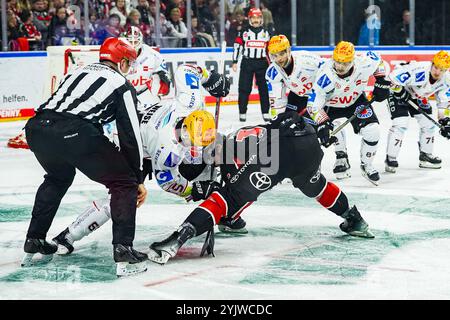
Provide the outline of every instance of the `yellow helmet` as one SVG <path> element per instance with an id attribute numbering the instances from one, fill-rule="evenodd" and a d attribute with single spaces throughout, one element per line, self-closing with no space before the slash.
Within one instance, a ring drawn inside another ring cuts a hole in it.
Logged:
<path id="1" fill-rule="evenodd" d="M 341 41 L 336 45 L 336 46 L 333 52 L 333 60 L 337 62 L 342 63 L 352 62 L 354 58 L 355 53 L 355 49 L 353 44 L 351 42 Z"/>
<path id="2" fill-rule="evenodd" d="M 271 38 L 268 44 L 268 50 L 269 54 L 273 54 L 281 52 L 290 48 L 290 43 L 288 39 L 285 35 L 276 35 Z"/>
<path id="3" fill-rule="evenodd" d="M 443 50 L 442 50 L 435 54 L 432 61 L 434 65 L 438 68 L 443 69 L 449 69 L 450 67 L 450 57 L 449 53 Z"/>
<path id="4" fill-rule="evenodd" d="M 216 133 L 215 122 L 214 118 L 212 114 L 206 111 L 202 110 L 196 110 L 191 113 L 184 119 L 183 124 L 185 126 L 191 142 L 195 146 L 206 146 L 212 143 L 215 139 Z"/>

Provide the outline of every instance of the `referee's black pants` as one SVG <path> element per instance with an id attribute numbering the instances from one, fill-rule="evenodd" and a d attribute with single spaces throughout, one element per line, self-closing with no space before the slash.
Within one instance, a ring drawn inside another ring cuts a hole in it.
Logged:
<path id="1" fill-rule="evenodd" d="M 269 101 L 268 88 L 265 76 L 266 71 L 268 67 L 268 62 L 266 58 L 256 59 L 252 59 L 243 57 L 241 63 L 238 89 L 239 93 L 238 97 L 239 111 L 240 114 L 245 114 L 247 111 L 248 102 L 250 93 L 251 93 L 253 81 L 253 77 L 255 74 L 256 84 L 257 84 L 260 98 L 261 111 L 263 114 L 269 112 L 270 105 Z"/>
<path id="2" fill-rule="evenodd" d="M 34 238 L 45 239 L 47 233 L 64 195 L 72 183 L 75 176 L 75 169 L 78 169 L 89 178 L 106 186 L 111 194 L 111 216 L 113 224 L 113 244 L 132 245 L 135 233 L 135 222 L 138 180 L 135 174 L 128 164 L 125 158 L 103 134 L 102 129 L 80 118 L 67 114 L 61 114 L 51 111 L 45 111 L 38 114 L 27 122 L 25 129 L 28 144 L 39 162 L 46 172 L 44 181 L 40 186 L 37 192 L 27 235 L 28 238 Z"/>

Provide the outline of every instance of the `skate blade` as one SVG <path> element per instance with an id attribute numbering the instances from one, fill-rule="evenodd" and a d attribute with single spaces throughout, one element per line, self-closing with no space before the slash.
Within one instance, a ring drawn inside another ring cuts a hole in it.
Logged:
<path id="1" fill-rule="evenodd" d="M 57 244 L 57 250 L 56 254 L 59 255 L 69 255 L 71 253 L 69 249 L 63 245 Z"/>
<path id="2" fill-rule="evenodd" d="M 227 226 L 219 225 L 218 226 L 219 231 L 223 233 L 234 234 L 247 234 L 248 232 L 248 231 L 245 227 L 243 228 L 237 229 L 233 229 Z"/>
<path id="3" fill-rule="evenodd" d="M 117 277 L 123 277 L 135 275 L 143 272 L 147 271 L 148 265 L 147 266 L 147 261 L 143 261 L 143 262 L 133 264 L 126 262 L 120 262 L 116 263 L 116 273 Z"/>
<path id="4" fill-rule="evenodd" d="M 158 252 L 151 248 L 150 247 L 150 251 L 148 255 L 148 259 L 153 262 L 158 264 L 162 265 L 166 264 L 169 259 L 172 258 L 172 255 L 165 251 L 160 251 Z"/>
<path id="5" fill-rule="evenodd" d="M 420 161 L 419 166 L 420 168 L 435 169 L 439 169 L 441 168 L 441 164 L 434 164 L 427 162 Z"/>
<path id="6" fill-rule="evenodd" d="M 365 172 L 362 172 L 362 175 L 363 177 L 374 185 L 377 186 L 379 185 L 379 181 L 377 181 L 371 180 Z"/>
<path id="7" fill-rule="evenodd" d="M 396 168 L 394 167 L 388 166 L 386 165 L 385 167 L 385 171 L 389 173 L 396 173 Z"/>
<path id="8" fill-rule="evenodd" d="M 349 178 L 351 177 L 351 173 L 347 171 L 345 172 L 343 172 L 335 173 L 337 181 L 338 180 L 342 180 L 348 178 Z"/>
<path id="9" fill-rule="evenodd" d="M 39 264 L 45 264 L 50 262 L 53 258 L 53 254 L 45 255 L 43 255 L 39 254 L 40 257 L 36 259 L 32 259 L 35 255 L 35 253 L 26 253 L 21 262 L 21 267 L 28 267 Z"/>
<path id="10" fill-rule="evenodd" d="M 375 238 L 374 234 L 369 230 L 368 229 L 364 231 L 354 231 L 348 232 L 348 234 L 355 237 L 370 238 Z"/>

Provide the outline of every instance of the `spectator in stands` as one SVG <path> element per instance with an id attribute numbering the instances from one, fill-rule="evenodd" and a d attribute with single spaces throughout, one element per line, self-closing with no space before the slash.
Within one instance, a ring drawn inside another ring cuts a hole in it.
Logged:
<path id="1" fill-rule="evenodd" d="M 108 19 L 106 24 L 103 29 L 98 30 L 96 34 L 96 38 L 98 39 L 99 43 L 103 43 L 106 38 L 111 37 L 119 37 L 124 31 L 124 30 L 120 25 L 120 17 L 116 14 L 111 14 Z"/>
<path id="2" fill-rule="evenodd" d="M 92 1 L 91 6 L 92 4 L 92 9 L 95 11 L 97 18 L 101 20 L 102 21 L 106 20 L 109 16 L 109 12 L 111 8 L 111 0 L 95 0 L 97 1 Z"/>
<path id="3" fill-rule="evenodd" d="M 43 0 L 32 0 L 32 6 L 33 20 L 32 22 L 39 32 L 43 42 L 46 43 L 48 36 L 48 29 L 50 24 L 51 18 L 48 12 L 48 2 Z"/>
<path id="4" fill-rule="evenodd" d="M 268 9 L 267 5 L 267 1 L 261 1 L 260 6 L 263 16 L 263 28 L 269 31 L 270 34 L 276 34 L 272 12 Z"/>
<path id="5" fill-rule="evenodd" d="M 48 44 L 51 45 L 62 45 L 62 38 L 66 36 L 68 32 L 67 23 L 67 12 L 65 7 L 61 7 L 57 9 L 57 10 L 51 20 L 49 27 L 49 31 Z"/>
<path id="6" fill-rule="evenodd" d="M 49 5 L 49 9 L 48 11 L 51 16 L 55 16 L 59 8 L 65 7 L 65 0 L 53 0 Z"/>
<path id="7" fill-rule="evenodd" d="M 403 45 L 410 45 L 409 30 L 410 18 L 410 14 L 409 10 L 404 10 L 402 13 L 402 21 L 397 24 L 385 34 L 386 40 L 388 44 Z"/>
<path id="8" fill-rule="evenodd" d="M 131 26 L 135 26 L 139 28 L 143 35 L 145 44 L 146 42 L 147 44 L 150 38 L 150 29 L 148 25 L 144 24 L 141 20 L 141 16 L 140 12 L 136 9 L 131 9 L 129 15 L 127 19 L 127 23 L 124 30 L 128 30 Z"/>
<path id="9" fill-rule="evenodd" d="M 150 21 L 151 17 L 150 8 L 148 1 L 149 0 L 139 0 L 138 2 L 138 6 L 135 8 L 140 12 L 141 16 L 141 21 L 145 24 L 149 26 L 150 26 Z"/>
<path id="10" fill-rule="evenodd" d="M 8 42 L 13 41 L 17 41 L 17 39 L 22 37 L 25 35 L 24 34 L 21 27 L 20 22 L 13 12 L 8 12 L 7 19 L 7 36 Z M 18 43 L 14 43 L 11 47 L 12 50 L 15 51 L 19 50 Z"/>
<path id="11" fill-rule="evenodd" d="M 168 32 L 167 34 L 170 38 L 167 43 L 169 47 L 185 47 L 187 44 L 186 38 L 187 36 L 187 29 L 185 23 L 181 19 L 181 12 L 179 8 L 173 8 L 170 14 L 170 19 L 167 24 Z"/>
<path id="12" fill-rule="evenodd" d="M 91 10 L 90 13 L 89 20 L 89 36 L 91 39 L 90 45 L 101 45 L 102 43 L 100 41 L 98 32 L 102 30 L 102 25 L 101 20 L 97 18 L 97 15 L 95 10 Z"/>
<path id="13" fill-rule="evenodd" d="M 126 8 L 126 1 L 124 0 L 116 0 L 116 4 L 110 11 L 110 15 L 114 14 L 118 16 L 120 20 L 120 26 L 123 28 L 125 26 L 128 15 L 128 12 Z"/>
<path id="14" fill-rule="evenodd" d="M 215 43 L 213 37 L 209 34 L 206 33 L 204 28 L 199 22 L 197 17 L 193 16 L 191 19 L 192 27 L 191 33 L 193 38 L 193 43 L 192 43 L 194 47 L 215 47 Z"/>
<path id="15" fill-rule="evenodd" d="M 42 42 L 41 43 L 42 37 L 42 35 L 35 25 L 33 23 L 33 13 L 28 10 L 23 10 L 20 16 L 21 21 L 23 22 L 22 29 L 24 36 L 28 39 L 30 47 L 30 50 L 38 50 L 43 49 Z"/>
<path id="16" fill-rule="evenodd" d="M 234 14 L 234 18 L 232 20 L 229 31 L 227 34 L 226 40 L 227 42 L 227 46 L 228 46 L 232 47 L 237 36 L 239 32 L 244 26 L 246 22 L 245 16 L 244 15 L 244 11 L 241 9 L 237 9 Z"/>
<path id="17" fill-rule="evenodd" d="M 156 33 L 155 35 L 156 29 L 156 3 L 154 0 L 150 0 L 149 8 L 150 10 L 151 16 L 150 23 L 151 21 L 150 27 L 152 38 L 150 45 L 155 45 L 156 43 L 156 39 L 155 41 Z M 169 24 L 163 13 L 162 8 L 163 6 L 161 6 L 160 11 L 160 22 L 161 36 L 163 37 L 167 37 L 169 32 L 168 33 L 168 28 Z M 166 44 L 163 45 L 166 46 Z M 161 4 L 162 5 L 162 1 Z"/>
<path id="18" fill-rule="evenodd" d="M 180 16 L 182 17 L 186 17 L 186 8 L 184 3 L 183 0 L 169 0 L 166 7 L 165 14 L 168 20 L 169 18 L 170 20 L 171 13 L 174 8 L 178 8 L 180 11 Z"/>
<path id="19" fill-rule="evenodd" d="M 380 20 L 376 12 L 368 9 L 365 9 L 365 16 L 366 18 L 360 29 L 359 34 L 358 45 L 362 45 L 366 46 L 373 45 L 379 45 L 381 24 Z"/>

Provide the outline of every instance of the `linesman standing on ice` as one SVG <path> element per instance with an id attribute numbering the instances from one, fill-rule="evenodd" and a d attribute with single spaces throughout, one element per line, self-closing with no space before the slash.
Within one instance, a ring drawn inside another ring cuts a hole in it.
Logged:
<path id="1" fill-rule="evenodd" d="M 56 252 L 57 246 L 46 242 L 45 238 L 63 197 L 73 181 L 76 168 L 93 180 L 107 186 L 111 195 L 111 213 L 113 224 L 113 233 L 114 259 L 117 264 L 117 276 L 146 271 L 147 255 L 133 249 L 136 210 L 145 200 L 147 192 L 143 184 L 142 163 L 143 155 L 137 110 L 137 101 L 135 88 L 123 77 L 128 73 L 131 64 L 136 58 L 136 51 L 126 39 L 107 38 L 100 49 L 100 62 L 88 65 L 67 76 L 61 83 L 57 91 L 43 104 L 36 109 L 36 116 L 28 121 L 25 128 L 28 142 L 37 159 L 46 172 L 45 179 L 37 191 L 31 219 L 24 246 L 25 255 L 22 265 L 27 266 L 33 263 L 32 258 L 35 253 L 41 253 L 48 259 Z M 104 136 L 102 125 L 116 120 L 120 145 L 120 151 Z"/>
<path id="2" fill-rule="evenodd" d="M 268 31 L 263 28 L 263 19 L 261 9 L 253 8 L 248 12 L 249 25 L 241 30 L 235 40 L 233 55 L 233 71 L 236 72 L 238 60 L 242 53 L 242 59 L 240 67 L 240 71 L 238 88 L 239 120 L 245 123 L 249 96 L 252 90 L 253 76 L 255 76 L 260 98 L 261 110 L 264 121 L 270 120 L 269 113 L 270 106 L 269 101 L 268 87 L 265 78 L 265 74 L 269 64 L 266 55 L 266 47 L 270 39 L 270 35 Z"/>

